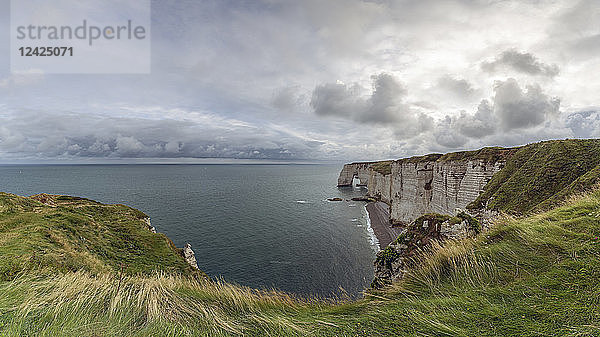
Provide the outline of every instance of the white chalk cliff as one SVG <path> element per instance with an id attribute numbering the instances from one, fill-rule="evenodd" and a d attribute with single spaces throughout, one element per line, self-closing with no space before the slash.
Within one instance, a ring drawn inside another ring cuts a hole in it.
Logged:
<path id="1" fill-rule="evenodd" d="M 354 177 L 358 178 L 362 182 L 366 182 L 369 196 L 374 197 L 390 205 L 390 218 L 392 222 L 409 224 L 424 213 L 434 213 L 454 215 L 457 209 L 463 210 L 481 194 L 485 186 L 498 171 L 505 165 L 502 156 L 483 157 L 475 155 L 455 156 L 430 155 L 422 157 L 415 157 L 392 161 L 387 171 L 383 171 L 371 163 L 359 163 L 345 164 L 338 179 L 338 186 L 350 186 Z"/>

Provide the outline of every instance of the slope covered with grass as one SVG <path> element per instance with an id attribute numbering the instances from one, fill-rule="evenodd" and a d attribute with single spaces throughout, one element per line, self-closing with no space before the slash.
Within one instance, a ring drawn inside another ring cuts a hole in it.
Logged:
<path id="1" fill-rule="evenodd" d="M 504 166 L 485 187 L 483 193 L 467 208 L 476 209 L 486 208 L 517 214 L 523 214 L 535 209 L 548 209 L 574 192 L 582 192 L 600 180 L 600 139 L 570 139 L 546 141 L 527 145 L 512 149 L 511 154 L 507 158 Z"/>
<path id="2" fill-rule="evenodd" d="M 114 220 L 109 230 L 118 233 L 130 226 L 137 228 L 136 211 L 117 205 L 113 212 L 101 213 L 95 205 L 85 209 L 66 205 L 64 210 L 48 209 L 42 204 L 10 195 L 2 195 L 0 247 L 2 260 L 30 258 L 29 245 L 38 243 L 51 257 L 36 257 L 50 263 L 30 265 L 0 282 L 0 335 L 5 336 L 236 336 L 517 336 L 599 336 L 600 329 L 600 190 L 567 201 L 559 208 L 523 218 L 501 217 L 490 230 L 471 240 L 446 243 L 443 247 L 435 246 L 419 258 L 419 264 L 402 281 L 382 290 L 369 292 L 362 301 L 337 300 L 337 302 L 300 299 L 278 292 L 260 291 L 192 276 L 179 266 L 178 253 L 171 249 L 163 236 L 150 233 L 148 238 L 141 234 L 135 240 L 155 237 L 161 253 L 153 249 L 143 250 L 149 254 L 166 254 L 160 259 L 173 261 L 173 268 L 148 262 L 141 256 L 129 257 L 149 269 L 121 277 L 117 271 L 118 267 L 89 247 L 84 250 L 71 231 L 92 220 L 101 228 Z M 65 226 L 63 221 L 48 221 L 44 216 L 57 212 L 80 219 L 77 226 Z M 62 267 L 61 255 L 67 260 L 87 257 L 84 264 Z M 48 240 L 47 231 L 63 240 Z M 27 239 L 22 245 L 16 236 Z M 114 256 L 127 255 L 124 249 Z M 119 221 L 123 215 L 128 221 Z"/>
<path id="3" fill-rule="evenodd" d="M 26 198 L 10 194 L 0 193 L 0 258 L 0 279 L 9 280 L 22 271 L 44 269 L 58 272 L 79 271 L 86 271 L 92 274 L 121 271 L 127 274 L 148 273 L 155 271 L 189 274 L 194 272 L 180 255 L 180 252 L 165 235 L 152 233 L 144 221 L 147 215 L 135 209 L 122 205 L 106 205 L 86 199 L 66 196 L 39 195 L 32 198 Z"/>

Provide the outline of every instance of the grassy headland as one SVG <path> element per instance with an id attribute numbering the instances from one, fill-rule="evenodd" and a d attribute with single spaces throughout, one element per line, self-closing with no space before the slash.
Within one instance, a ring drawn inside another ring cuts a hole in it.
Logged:
<path id="1" fill-rule="evenodd" d="M 524 214 L 533 210 L 549 209 L 575 192 L 582 192 L 600 180 L 600 139 L 547 141 L 526 145 L 512 150 L 504 166 L 485 187 L 484 192 L 468 207 L 472 209 L 485 207 L 495 210 L 517 214 Z"/>

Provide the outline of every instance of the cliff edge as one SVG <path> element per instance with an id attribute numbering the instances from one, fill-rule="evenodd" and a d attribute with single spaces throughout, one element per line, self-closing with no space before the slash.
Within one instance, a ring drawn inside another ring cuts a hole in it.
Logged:
<path id="1" fill-rule="evenodd" d="M 183 250 L 176 247 L 168 237 L 161 233 L 155 233 L 147 215 L 136 209 L 123 205 L 108 205 L 84 198 L 59 195 L 39 194 L 29 197 L 24 197 L 6 193 L 0 193 L 0 257 L 0 280 L 10 280 L 25 272 L 43 272 L 60 273 L 82 271 L 94 274 L 115 273 L 127 275 L 163 273 L 204 277 L 204 274 L 186 262 Z"/>

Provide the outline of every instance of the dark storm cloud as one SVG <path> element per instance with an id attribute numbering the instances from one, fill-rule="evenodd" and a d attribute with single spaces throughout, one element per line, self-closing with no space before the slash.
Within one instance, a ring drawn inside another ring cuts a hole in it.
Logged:
<path id="1" fill-rule="evenodd" d="M 371 77 L 373 84 L 373 91 L 371 96 L 367 101 L 367 108 L 356 116 L 359 122 L 370 123 L 382 123 L 380 124 L 400 122 L 407 120 L 410 116 L 411 112 L 408 107 L 403 101 L 407 93 L 407 89 L 391 75 L 387 74 L 379 74 Z"/>
<path id="2" fill-rule="evenodd" d="M 531 75 L 537 75 L 550 77 L 554 77 L 558 75 L 560 71 L 558 66 L 555 64 L 548 65 L 539 61 L 537 57 L 530 53 L 523 53 L 513 49 L 502 52 L 494 61 L 486 61 L 481 64 L 482 70 L 489 72 L 494 72 L 501 68 L 508 68 L 523 73 Z"/>
<path id="3" fill-rule="evenodd" d="M 200 158 L 301 159 L 310 157 L 311 153 L 318 151 L 322 143 L 312 140 L 303 139 L 276 128 L 259 124 L 255 125 L 235 120 L 222 119 L 204 116 L 196 121 L 163 119 L 159 120 L 143 118 L 105 118 L 84 113 L 47 113 L 41 114 L 37 111 L 14 112 L 2 111 L 3 123 L 0 127 L 0 153 L 7 155 L 14 153 L 20 154 L 25 157 L 37 157 L 42 158 L 68 156 L 102 158 L 139 158 L 143 157 L 162 158 Z"/>
<path id="4" fill-rule="evenodd" d="M 456 124 L 457 129 L 461 134 L 471 138 L 482 138 L 492 134 L 496 131 L 497 119 L 493 114 L 493 109 L 487 100 L 482 100 L 477 109 L 474 115 L 470 115 L 464 112 L 461 112 L 457 119 Z"/>
<path id="5" fill-rule="evenodd" d="M 317 115 L 326 116 L 339 116 L 354 119 L 365 110 L 366 106 L 365 102 L 359 98 L 361 88 L 356 85 L 349 87 L 342 83 L 328 83 L 326 84 L 318 85 L 313 92 L 310 105 Z"/>
<path id="6" fill-rule="evenodd" d="M 455 149 L 460 148 L 469 142 L 470 139 L 482 139 L 494 135 L 497 131 L 498 120 L 494 113 L 493 108 L 487 100 L 482 100 L 474 114 L 469 114 L 462 110 L 458 115 L 452 116 L 448 115 L 436 123 L 434 134 L 436 142 L 444 148 L 451 149 Z"/>
<path id="7" fill-rule="evenodd" d="M 468 142 L 468 138 L 456 131 L 459 129 L 458 120 L 450 116 L 446 116 L 437 123 L 434 133 L 435 140 L 437 144 L 441 145 L 445 148 L 455 149 L 460 147 L 464 145 Z"/>
<path id="8" fill-rule="evenodd" d="M 366 98 L 361 96 L 362 89 L 357 83 L 350 86 L 340 83 L 332 83 L 320 85 L 315 88 L 310 105 L 315 113 L 322 116 L 335 116 L 347 118 L 362 124 L 372 124 L 390 126 L 394 127 L 396 135 L 404 135 L 413 136 L 426 130 L 429 126 L 429 118 L 423 114 L 412 110 L 404 100 L 407 94 L 407 88 L 391 75 L 383 73 L 371 77 L 373 84 L 372 94 Z"/>

